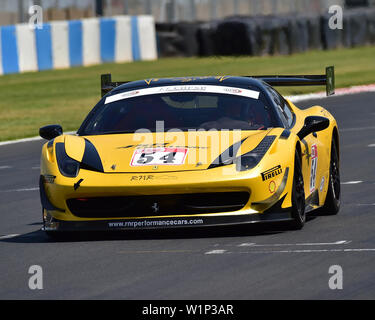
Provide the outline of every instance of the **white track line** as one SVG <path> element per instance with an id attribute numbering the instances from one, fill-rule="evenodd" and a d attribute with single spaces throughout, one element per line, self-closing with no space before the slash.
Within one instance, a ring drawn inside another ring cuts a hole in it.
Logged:
<path id="1" fill-rule="evenodd" d="M 349 128 L 339 129 L 340 132 L 346 132 L 359 131 L 374 130 L 375 128 L 375 126 L 371 126 L 367 127 L 363 127 Z"/>
<path id="2" fill-rule="evenodd" d="M 10 145 L 13 144 L 29 142 L 43 140 L 41 137 L 37 136 L 35 137 L 27 138 L 15 140 L 6 141 L 0 142 L 0 146 Z M 64 133 L 65 134 L 72 135 L 76 133 L 75 131 L 73 131 Z"/>
<path id="3" fill-rule="evenodd" d="M 40 190 L 39 189 L 39 187 L 36 187 L 32 188 L 26 188 L 16 189 L 4 190 L 0 190 L 0 193 L 4 193 L 17 192 L 34 191 Z"/>
<path id="4" fill-rule="evenodd" d="M 369 84 L 371 85 L 355 86 L 348 88 L 340 88 L 335 90 L 335 94 L 331 97 L 337 96 L 341 96 L 355 94 L 367 92 L 375 92 L 375 84 Z M 292 96 L 286 97 L 294 103 L 301 101 L 316 99 L 321 99 L 326 98 L 326 93 L 324 92 L 320 92 L 318 93 L 306 94 L 302 95 Z"/>
<path id="5" fill-rule="evenodd" d="M 33 137 L 31 138 L 27 138 L 15 140 L 0 142 L 0 146 L 2 146 L 6 145 L 20 143 L 36 141 L 41 140 L 43 139 L 40 137 Z"/>
<path id="6" fill-rule="evenodd" d="M 16 237 L 20 235 L 21 234 L 9 234 L 11 235 L 0 236 L 0 240 L 4 239 L 8 239 Z"/>
<path id="7" fill-rule="evenodd" d="M 375 252 L 375 248 L 350 248 L 346 249 L 321 249 L 301 250 L 271 250 L 253 251 L 225 252 L 228 254 L 236 254 L 234 253 L 241 254 L 251 254 L 256 253 L 260 254 L 271 253 L 322 253 L 329 252 L 327 253 L 336 252 Z"/>
<path id="8" fill-rule="evenodd" d="M 0 166 L 0 170 L 7 169 L 11 169 L 12 167 L 13 166 L 9 166 L 5 165 L 7 166 Z"/>
<path id="9" fill-rule="evenodd" d="M 359 184 L 364 182 L 362 181 L 350 181 L 346 182 L 342 182 L 341 184 L 343 185 L 354 184 Z"/>
<path id="10" fill-rule="evenodd" d="M 342 252 L 342 253 L 365 252 L 375 252 L 375 248 L 339 248 L 337 249 L 333 248 L 331 249 L 300 249 L 278 250 L 259 250 L 237 251 L 218 250 L 214 250 L 204 253 L 207 254 L 267 254 L 288 253 L 286 254 L 295 253 L 337 253 Z"/>
<path id="11" fill-rule="evenodd" d="M 205 254 L 209 255 L 210 254 L 222 254 L 226 252 L 228 250 L 222 250 L 218 249 L 220 250 L 212 250 L 205 253 Z"/>
<path id="12" fill-rule="evenodd" d="M 341 245 L 348 244 L 352 241 L 340 240 L 342 241 L 338 241 L 329 243 L 299 243 L 279 244 L 265 244 L 247 243 L 243 243 L 237 246 L 242 247 L 272 247 L 291 246 L 317 246 L 336 245 Z"/>

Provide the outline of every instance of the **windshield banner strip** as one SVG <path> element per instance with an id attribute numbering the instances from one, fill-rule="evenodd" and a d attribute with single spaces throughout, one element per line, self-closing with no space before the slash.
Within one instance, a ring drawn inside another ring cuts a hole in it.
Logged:
<path id="1" fill-rule="evenodd" d="M 148 95 L 160 94 L 177 93 L 209 93 L 226 94 L 251 98 L 255 99 L 259 99 L 259 92 L 257 91 L 247 89 L 231 87 L 224 86 L 204 85 L 178 85 L 174 86 L 164 86 L 148 88 L 130 91 L 125 92 L 110 96 L 106 98 L 105 103 L 106 104 L 126 99 Z"/>

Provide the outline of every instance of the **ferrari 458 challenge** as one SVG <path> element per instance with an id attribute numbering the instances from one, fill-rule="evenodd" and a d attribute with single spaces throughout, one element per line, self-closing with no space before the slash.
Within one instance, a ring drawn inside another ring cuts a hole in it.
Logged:
<path id="1" fill-rule="evenodd" d="M 50 125 L 40 129 L 40 136 L 48 140 L 42 148 L 41 161 L 40 192 L 43 214 L 44 230 L 50 235 L 82 230 L 122 230 L 194 227 L 280 221 L 287 221 L 292 229 L 302 229 L 308 212 L 319 208 L 327 214 L 337 214 L 340 206 L 339 137 L 337 124 L 333 116 L 320 105 L 301 110 L 276 91 L 273 86 L 325 85 L 329 96 L 334 93 L 334 67 L 327 67 L 325 75 L 236 77 L 232 76 L 151 79 L 128 82 L 112 82 L 111 75 L 102 75 L 102 98 L 88 115 L 75 135 L 64 134 L 60 125 Z"/>

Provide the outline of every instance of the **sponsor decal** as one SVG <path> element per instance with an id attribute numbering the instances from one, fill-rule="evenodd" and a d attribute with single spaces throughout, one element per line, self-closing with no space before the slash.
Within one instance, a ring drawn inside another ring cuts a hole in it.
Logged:
<path id="1" fill-rule="evenodd" d="M 276 166 L 268 170 L 261 173 L 262 179 L 264 181 L 269 180 L 267 179 L 273 178 L 282 173 L 282 170 L 281 165 Z"/>
<path id="2" fill-rule="evenodd" d="M 232 78 L 229 76 L 218 76 L 214 77 L 210 76 L 203 76 L 201 77 L 175 77 L 170 79 L 173 81 L 179 81 L 182 83 L 192 82 L 197 81 L 209 79 L 215 79 L 219 81 L 220 82 L 222 82 L 227 79 Z M 150 85 L 151 83 L 159 81 L 161 79 L 156 78 L 152 78 L 150 79 L 146 79 L 145 81 L 147 85 Z"/>
<path id="3" fill-rule="evenodd" d="M 153 180 L 154 178 L 154 176 L 152 175 L 135 175 L 130 178 L 130 181 L 144 181 Z"/>
<path id="4" fill-rule="evenodd" d="M 309 148 L 307 142 L 304 140 L 300 141 L 304 144 L 305 148 L 305 150 L 302 154 L 303 157 L 305 157 L 307 165 L 309 165 L 310 157 L 311 159 L 311 154 L 309 152 Z"/>
<path id="5" fill-rule="evenodd" d="M 105 103 L 106 104 L 130 98 L 150 95 L 170 93 L 193 92 L 201 93 L 200 92 L 206 93 L 227 94 L 246 97 L 254 99 L 259 99 L 260 92 L 254 90 L 231 87 L 224 86 L 206 85 L 175 85 L 171 86 L 150 87 L 142 89 L 125 92 L 113 95 L 106 98 Z"/>
<path id="6" fill-rule="evenodd" d="M 168 143 L 161 143 L 147 144 L 129 145 L 116 148 L 118 149 L 126 149 L 135 147 L 138 148 L 160 148 L 165 147 L 170 143 L 166 142 Z M 210 147 L 194 146 L 174 146 L 172 145 L 168 147 L 171 148 L 179 148 L 198 149 L 207 149 Z"/>
<path id="7" fill-rule="evenodd" d="M 320 190 L 322 193 L 324 186 L 325 179 L 323 176 L 320 184 Z"/>
<path id="8" fill-rule="evenodd" d="M 275 181 L 272 180 L 269 184 L 269 189 L 270 193 L 274 193 L 276 190 L 276 185 Z"/>
<path id="9" fill-rule="evenodd" d="M 136 91 L 132 91 L 121 93 L 117 95 L 116 94 L 117 100 L 121 100 L 134 97 L 135 96 L 139 94 L 141 92 L 138 90 L 134 90 Z"/>
<path id="10" fill-rule="evenodd" d="M 171 148 L 181 148 L 196 149 L 208 149 L 209 147 L 193 146 L 168 146 Z"/>
<path id="11" fill-rule="evenodd" d="M 155 179 L 164 180 L 173 180 L 177 179 L 177 176 L 165 175 L 159 175 L 154 177 Z"/>
<path id="12" fill-rule="evenodd" d="M 133 175 L 135 176 L 131 176 L 130 181 L 142 181 L 159 180 L 173 180 L 177 179 L 177 176 L 167 175 Z"/>
<path id="13" fill-rule="evenodd" d="M 237 88 L 227 88 L 223 90 L 226 92 L 231 93 L 238 94 L 242 93 L 242 90 Z"/>
<path id="14" fill-rule="evenodd" d="M 318 155 L 317 145 L 315 144 L 313 144 L 311 148 L 311 163 L 310 182 L 310 192 L 312 192 L 315 190 L 316 186 L 316 175 L 317 171 Z"/>
<path id="15" fill-rule="evenodd" d="M 132 159 L 130 165 L 133 166 L 139 166 L 152 165 L 155 171 L 159 165 L 184 165 L 185 161 L 188 150 L 187 148 L 173 148 L 167 147 L 169 148 L 150 148 L 136 149 L 133 154 Z"/>
<path id="16" fill-rule="evenodd" d="M 83 181 L 83 179 L 81 179 L 76 183 L 74 185 L 74 190 L 76 191 L 80 186 Z"/>
<path id="17" fill-rule="evenodd" d="M 161 93 L 168 92 L 166 93 L 173 92 L 173 93 L 180 92 L 206 92 L 207 90 L 207 86 L 200 86 L 190 85 L 186 85 L 182 86 L 181 85 L 177 86 L 173 86 L 161 87 L 159 88 L 159 92 Z"/>
<path id="18" fill-rule="evenodd" d="M 139 144 L 129 145 L 116 148 L 119 149 L 126 149 L 135 147 L 140 148 L 160 148 L 164 147 L 168 145 L 168 143 L 156 143 L 152 144 Z"/>
<path id="19" fill-rule="evenodd" d="M 155 202 L 151 207 L 151 208 L 155 214 L 159 212 L 160 209 L 158 203 Z"/>
<path id="20" fill-rule="evenodd" d="M 219 76 L 215 78 L 219 80 L 219 82 L 221 82 L 227 79 L 231 78 L 231 76 Z"/>
<path id="21" fill-rule="evenodd" d="M 134 220 L 115 222 L 108 222 L 108 227 L 111 228 L 131 228 L 154 227 L 165 227 L 181 225 L 197 225 L 204 224 L 204 220 L 202 219 L 192 219 L 188 220 L 182 219 L 172 219 L 170 220 L 166 219 L 164 220 Z"/>
<path id="22" fill-rule="evenodd" d="M 145 81 L 149 86 L 152 82 L 156 82 L 160 80 L 157 78 L 153 78 L 155 79 L 146 79 Z"/>

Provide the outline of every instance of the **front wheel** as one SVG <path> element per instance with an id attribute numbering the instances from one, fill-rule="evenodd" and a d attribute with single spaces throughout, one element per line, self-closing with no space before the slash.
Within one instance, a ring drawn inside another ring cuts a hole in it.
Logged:
<path id="1" fill-rule="evenodd" d="M 294 175 L 293 179 L 292 196 L 292 208 L 291 215 L 293 220 L 291 221 L 290 226 L 292 229 L 297 230 L 302 229 L 304 225 L 306 220 L 305 205 L 305 199 L 304 184 L 302 172 L 301 160 L 300 156 L 296 150 L 295 156 Z"/>

